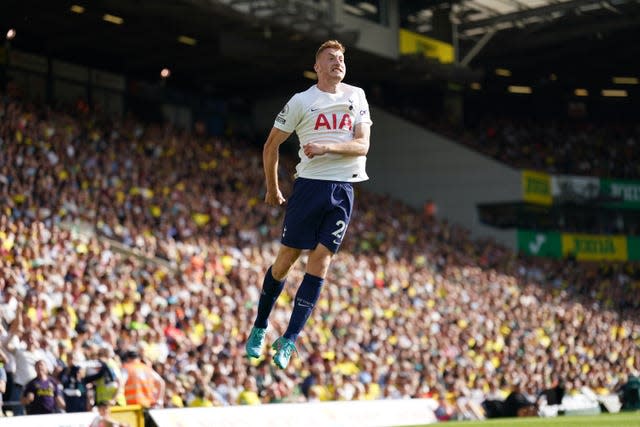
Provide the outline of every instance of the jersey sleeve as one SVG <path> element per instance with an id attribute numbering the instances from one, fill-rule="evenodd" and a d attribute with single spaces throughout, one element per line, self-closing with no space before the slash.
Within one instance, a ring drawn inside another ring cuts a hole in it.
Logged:
<path id="1" fill-rule="evenodd" d="M 290 99 L 277 116 L 274 122 L 274 127 L 286 132 L 291 133 L 295 130 L 302 117 L 302 103 L 297 93 Z"/>
<path id="2" fill-rule="evenodd" d="M 63 387 L 61 383 L 57 381 L 54 380 L 53 383 L 54 398 L 55 397 L 59 396 L 62 397 L 63 395 Z"/>
<path id="3" fill-rule="evenodd" d="M 367 124 L 372 125 L 372 119 L 371 121 L 369 106 L 364 90 L 358 88 L 358 108 L 355 114 L 355 124 Z"/>

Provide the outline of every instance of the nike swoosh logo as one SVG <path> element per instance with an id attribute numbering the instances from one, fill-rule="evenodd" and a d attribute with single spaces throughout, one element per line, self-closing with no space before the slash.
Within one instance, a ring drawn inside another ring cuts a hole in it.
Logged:
<path id="1" fill-rule="evenodd" d="M 314 305 L 311 303 L 303 299 L 299 298 L 297 298 L 296 301 L 298 304 L 300 306 L 304 308 L 313 308 Z"/>
<path id="2" fill-rule="evenodd" d="M 310 111 L 313 112 L 318 110 L 320 108 L 311 108 Z"/>

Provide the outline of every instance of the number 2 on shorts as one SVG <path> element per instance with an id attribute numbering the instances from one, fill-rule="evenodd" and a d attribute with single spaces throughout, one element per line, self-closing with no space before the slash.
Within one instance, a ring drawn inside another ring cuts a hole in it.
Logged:
<path id="1" fill-rule="evenodd" d="M 331 234 L 335 236 L 335 238 L 332 243 L 339 245 L 343 236 L 343 233 L 346 227 L 346 225 L 345 221 L 341 220 L 340 220 L 335 223 L 339 227 Z"/>

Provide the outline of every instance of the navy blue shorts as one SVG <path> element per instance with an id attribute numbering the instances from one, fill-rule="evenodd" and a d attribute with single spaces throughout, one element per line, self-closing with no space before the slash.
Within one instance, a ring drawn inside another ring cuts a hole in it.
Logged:
<path id="1" fill-rule="evenodd" d="M 298 178 L 295 182 L 292 194 L 288 200 L 283 227 L 281 243 L 287 246 L 300 249 L 314 249 L 319 242 L 334 253 L 338 250 L 347 229 L 353 208 L 354 191 L 351 183 Z"/>

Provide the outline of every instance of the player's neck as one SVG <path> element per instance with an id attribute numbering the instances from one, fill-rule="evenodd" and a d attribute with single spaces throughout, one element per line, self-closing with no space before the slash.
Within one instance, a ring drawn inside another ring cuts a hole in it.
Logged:
<path id="1" fill-rule="evenodd" d="M 318 81 L 317 85 L 316 85 L 318 89 L 324 92 L 336 94 L 338 91 L 338 89 L 340 85 L 340 81 L 328 81 L 324 80 L 326 81 Z"/>

